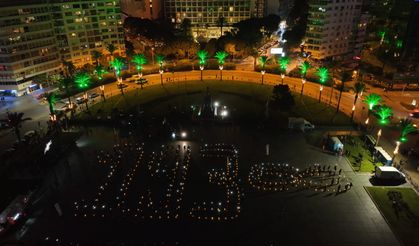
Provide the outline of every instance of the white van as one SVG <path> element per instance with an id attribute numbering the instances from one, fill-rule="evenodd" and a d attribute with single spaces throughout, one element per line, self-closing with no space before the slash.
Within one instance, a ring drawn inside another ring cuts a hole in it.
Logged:
<path id="1" fill-rule="evenodd" d="M 389 166 L 377 166 L 375 169 L 375 178 L 383 180 L 393 180 L 404 181 L 405 179 L 405 175 L 397 169 L 395 167 Z"/>

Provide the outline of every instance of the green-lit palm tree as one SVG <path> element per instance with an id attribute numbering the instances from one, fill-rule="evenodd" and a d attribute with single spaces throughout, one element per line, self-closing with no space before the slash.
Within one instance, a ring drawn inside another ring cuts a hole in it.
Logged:
<path id="1" fill-rule="evenodd" d="M 228 53 L 225 51 L 217 51 L 215 55 L 215 57 L 217 60 L 219 65 L 220 75 L 220 79 L 222 82 L 222 72 L 225 62 L 226 58 L 228 57 Z"/>
<path id="2" fill-rule="evenodd" d="M 111 66 L 114 70 L 114 72 L 118 82 L 118 84 L 121 84 L 122 82 L 121 71 L 124 65 L 125 61 L 122 57 L 115 57 L 110 63 Z"/>
<path id="3" fill-rule="evenodd" d="M 147 59 L 145 55 L 143 54 L 135 54 L 134 56 L 133 54 L 132 61 L 135 65 L 136 63 L 136 67 L 138 74 L 139 78 L 140 77 L 142 76 L 142 72 L 143 66 L 144 65 L 147 63 Z"/>
<path id="4" fill-rule="evenodd" d="M 393 112 L 392 108 L 389 107 L 385 105 L 383 105 L 378 109 L 377 114 L 379 118 L 379 122 L 382 124 L 386 124 L 389 123 L 389 118 L 392 116 Z"/>
<path id="5" fill-rule="evenodd" d="M 23 123 L 29 120 L 33 120 L 30 118 L 23 118 L 24 113 L 10 112 L 8 114 L 7 112 L 7 117 L 5 119 L 1 119 L 0 121 L 4 123 L 11 128 L 13 128 L 15 134 L 18 139 L 19 143 L 21 140 L 20 128 L 21 128 Z"/>
<path id="6" fill-rule="evenodd" d="M 78 88 L 83 89 L 87 88 L 90 85 L 91 79 L 89 74 L 85 72 L 80 72 L 76 74 L 74 78 L 74 82 L 77 86 Z"/>
<path id="7" fill-rule="evenodd" d="M 323 87 L 323 86 L 327 81 L 329 78 L 329 74 L 328 69 L 324 67 L 320 67 L 317 71 L 317 75 L 319 76 L 320 88 L 319 98 L 319 102 L 321 102 L 321 98 Z"/>
<path id="8" fill-rule="evenodd" d="M 262 86 L 264 82 L 264 75 L 266 71 L 265 72 L 265 67 L 268 60 L 268 57 L 266 56 L 260 56 L 259 59 L 259 66 L 261 70 L 262 80 L 261 78 L 261 82 Z"/>
<path id="9" fill-rule="evenodd" d="M 346 82 L 350 81 L 351 77 L 351 75 L 347 72 L 346 71 L 342 73 L 341 78 L 341 85 L 339 95 L 336 111 L 336 113 L 339 112 L 341 99 L 344 88 L 345 82 Z"/>
<path id="10" fill-rule="evenodd" d="M 203 79 L 203 71 L 207 62 L 208 56 L 208 52 L 205 50 L 201 50 L 197 52 L 197 56 L 199 59 L 199 64 L 201 72 L 201 82 Z"/>
<path id="11" fill-rule="evenodd" d="M 47 101 L 49 108 L 50 114 L 51 116 L 55 115 L 55 111 L 54 107 L 58 100 L 58 99 L 55 93 L 53 92 L 49 92 L 51 93 L 46 93 L 45 96 L 45 100 Z"/>
<path id="12" fill-rule="evenodd" d="M 160 54 L 159 53 L 156 57 L 156 60 L 159 65 L 159 70 L 161 81 L 161 85 L 163 85 L 163 79 L 164 67 L 163 67 L 165 60 L 165 56 Z"/>
<path id="13" fill-rule="evenodd" d="M 365 102 L 366 102 L 368 106 L 369 110 L 371 110 L 377 105 L 381 102 L 382 99 L 380 95 L 373 93 L 370 94 L 365 97 L 364 103 Z"/>
<path id="14" fill-rule="evenodd" d="M 111 59 L 112 61 L 114 57 L 113 58 L 114 53 L 116 50 L 116 46 L 114 44 L 110 43 L 106 46 L 106 50 L 110 53 Z"/>
<path id="15" fill-rule="evenodd" d="M 99 61 L 102 57 L 103 56 L 102 52 L 95 50 L 93 50 L 91 54 L 92 58 L 95 62 L 96 67 L 97 66 L 99 65 Z"/>
<path id="16" fill-rule="evenodd" d="M 103 79 L 103 75 L 106 74 L 107 71 L 106 71 L 105 67 L 101 65 L 97 65 L 96 67 L 95 65 L 95 69 L 94 71 L 98 79 L 101 80 Z"/>
<path id="17" fill-rule="evenodd" d="M 306 76 L 308 71 L 311 66 L 309 62 L 308 61 L 304 61 L 300 66 L 299 69 L 300 67 L 300 72 L 302 79 L 302 84 L 301 95 L 303 95 L 304 86 L 306 82 Z"/>
<path id="18" fill-rule="evenodd" d="M 288 57 L 284 56 L 279 59 L 279 63 L 281 72 L 282 84 L 284 84 L 284 79 L 289 62 L 290 64 L 290 59 Z"/>
<path id="19" fill-rule="evenodd" d="M 408 140 L 407 136 L 411 133 L 416 132 L 417 130 L 416 126 L 412 123 L 412 120 L 408 119 L 404 118 L 406 119 L 402 119 L 399 123 L 400 135 L 400 139 L 399 137 L 400 142 L 407 142 Z"/>

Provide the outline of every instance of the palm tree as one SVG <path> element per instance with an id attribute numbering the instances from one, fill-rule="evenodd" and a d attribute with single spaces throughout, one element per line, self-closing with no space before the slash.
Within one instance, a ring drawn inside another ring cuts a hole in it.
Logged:
<path id="1" fill-rule="evenodd" d="M 228 53 L 225 51 L 217 51 L 215 57 L 215 59 L 216 57 L 219 65 L 220 75 L 220 79 L 222 82 L 222 73 L 223 67 L 225 63 L 225 59 L 228 57 Z"/>
<path id="2" fill-rule="evenodd" d="M 60 83 L 65 92 L 68 97 L 68 100 L 70 106 L 71 104 L 70 87 L 72 83 L 72 79 L 67 77 L 65 77 L 60 79 Z"/>
<path id="3" fill-rule="evenodd" d="M 143 54 L 134 54 L 132 58 L 132 62 L 136 64 L 136 68 L 138 73 L 138 76 L 141 77 L 142 75 L 142 73 L 143 65 L 147 63 L 147 59 L 145 55 Z"/>
<path id="4" fill-rule="evenodd" d="M 306 80 L 306 75 L 311 65 L 310 64 L 308 61 L 304 61 L 300 66 L 300 71 L 302 78 L 302 84 L 301 95 L 303 95 L 304 86 L 306 81 L 305 78 Z"/>
<path id="5" fill-rule="evenodd" d="M 47 93 L 45 94 L 45 98 L 49 106 L 50 115 L 52 116 L 56 114 L 55 113 L 54 107 L 56 103 L 58 100 L 58 99 L 55 93 L 53 92 L 49 93 Z"/>
<path id="6" fill-rule="evenodd" d="M 399 137 L 400 142 L 407 142 L 407 135 L 411 133 L 416 132 L 417 130 L 415 126 L 410 119 L 405 119 L 407 118 L 403 119 L 399 122 L 400 134 L 400 139 Z"/>
<path id="7" fill-rule="evenodd" d="M 370 94 L 365 97 L 364 103 L 365 101 L 368 105 L 369 110 L 371 110 L 375 107 L 374 106 L 378 105 L 381 101 L 382 99 L 380 95 L 373 93 Z"/>
<path id="8" fill-rule="evenodd" d="M 385 105 L 383 105 L 378 109 L 377 114 L 380 120 L 380 123 L 383 124 L 387 124 L 389 122 L 389 118 L 392 116 L 393 112 L 392 108 L 389 107 Z"/>
<path id="9" fill-rule="evenodd" d="M 7 113 L 7 118 L 3 119 L 0 120 L 0 121 L 4 123 L 11 128 L 13 128 L 16 136 L 17 136 L 19 143 L 21 140 L 20 129 L 25 121 L 32 120 L 31 118 L 23 118 L 24 113 L 10 112 Z"/>
<path id="10" fill-rule="evenodd" d="M 102 57 L 103 56 L 102 52 L 95 50 L 93 50 L 91 54 L 92 58 L 95 62 L 96 67 L 97 66 L 99 65 L 99 61 Z"/>
<path id="11" fill-rule="evenodd" d="M 91 81 L 89 80 L 91 79 L 88 73 L 84 72 L 80 72 L 76 74 L 74 78 L 74 81 L 78 88 L 83 89 L 83 88 L 87 88 L 90 84 Z"/>
<path id="12" fill-rule="evenodd" d="M 163 75 L 164 71 L 163 66 L 165 59 L 164 55 L 159 54 L 156 56 L 156 60 L 159 65 L 159 70 L 161 81 L 161 85 L 163 85 Z"/>
<path id="13" fill-rule="evenodd" d="M 201 50 L 197 52 L 197 57 L 199 58 L 199 62 L 201 73 L 201 82 L 203 79 L 203 71 L 207 62 L 208 56 L 208 52 L 205 50 Z"/>
<path id="14" fill-rule="evenodd" d="M 353 105 L 356 105 L 357 101 L 359 97 L 363 92 L 365 90 L 366 86 L 363 82 L 356 82 L 353 89 L 355 93 L 355 97 Z"/>
<path id="15" fill-rule="evenodd" d="M 225 25 L 225 18 L 224 16 L 220 16 L 217 21 L 217 24 L 220 28 L 220 36 L 223 36 L 223 28 Z"/>
<path id="16" fill-rule="evenodd" d="M 114 58 L 110 63 L 111 67 L 113 67 L 115 74 L 116 77 L 119 84 L 123 83 L 122 82 L 122 80 L 120 76 L 121 72 L 122 67 L 123 68 L 125 60 L 121 57 L 118 57 Z"/>
<path id="17" fill-rule="evenodd" d="M 345 82 L 350 81 L 351 77 L 351 75 L 345 71 L 345 72 L 342 73 L 341 82 L 342 82 L 339 94 L 338 102 L 337 106 L 336 113 L 339 112 L 340 104 L 342 95 L 344 88 L 344 86 Z"/>
<path id="18" fill-rule="evenodd" d="M 268 60 L 268 57 L 266 56 L 260 56 L 259 59 L 259 64 L 261 71 L 262 78 L 261 81 L 262 86 L 264 81 L 265 67 Z"/>
<path id="19" fill-rule="evenodd" d="M 289 62 L 290 64 L 290 59 L 288 57 L 284 56 L 279 59 L 279 63 L 281 72 L 282 84 L 284 84 L 284 79 Z"/>
<path id="20" fill-rule="evenodd" d="M 95 65 L 95 69 L 94 71 L 98 79 L 101 80 L 103 79 L 103 75 L 106 74 L 107 71 L 106 71 L 105 67 L 101 65 L 97 65 L 96 67 Z"/>
<path id="21" fill-rule="evenodd" d="M 107 45 L 106 48 L 109 53 L 110 53 L 111 59 L 112 61 L 113 59 L 113 55 L 116 50 L 116 48 L 114 44 L 111 43 Z"/>
<path id="22" fill-rule="evenodd" d="M 191 19 L 187 18 L 184 18 L 181 23 L 180 26 L 182 30 L 183 34 L 183 37 L 187 38 L 191 37 L 191 28 L 192 24 L 191 23 Z"/>
<path id="23" fill-rule="evenodd" d="M 324 85 L 327 81 L 329 77 L 329 73 L 327 68 L 323 67 L 321 67 L 317 70 L 317 74 L 319 77 L 320 87 L 319 102 L 321 102 L 321 98 L 323 87 L 323 83 Z"/>
<path id="24" fill-rule="evenodd" d="M 72 61 L 68 61 L 62 60 L 62 63 L 64 67 L 64 72 L 66 77 L 72 77 L 74 74 L 76 70 L 76 68 L 74 64 L 73 65 Z"/>

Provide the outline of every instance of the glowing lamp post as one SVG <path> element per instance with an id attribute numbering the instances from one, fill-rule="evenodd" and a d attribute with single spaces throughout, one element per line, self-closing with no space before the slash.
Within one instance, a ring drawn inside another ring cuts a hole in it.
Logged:
<path id="1" fill-rule="evenodd" d="M 165 58 L 163 55 L 157 55 L 156 58 L 157 62 L 159 65 L 159 72 L 161 80 L 161 85 L 163 85 L 163 75 L 164 71 L 163 66 Z"/>
<path id="2" fill-rule="evenodd" d="M 264 80 L 264 76 L 266 72 L 265 70 L 261 70 L 262 80 L 261 78 L 261 83 L 263 86 Z"/>
<path id="3" fill-rule="evenodd" d="M 163 85 L 163 76 L 164 70 L 163 69 L 159 69 L 159 72 L 161 80 L 161 85 Z"/>
<path id="4" fill-rule="evenodd" d="M 301 95 L 303 95 L 304 86 L 306 82 L 306 79 L 302 78 L 302 84 Z"/>
<path id="5" fill-rule="evenodd" d="M 353 120 L 354 116 L 354 114 L 356 107 L 357 106 L 353 105 L 351 115 L 351 120 Z"/>
<path id="6" fill-rule="evenodd" d="M 219 103 L 218 102 L 214 102 L 214 115 L 217 116 L 218 115 L 218 111 Z"/>
<path id="7" fill-rule="evenodd" d="M 83 97 L 85 103 L 86 109 L 87 110 L 89 110 L 88 105 L 88 97 L 87 92 L 84 92 Z"/>
<path id="8" fill-rule="evenodd" d="M 105 102 L 107 100 L 105 98 L 104 85 L 102 85 L 99 87 L 101 92 L 101 96 Z"/>
<path id="9" fill-rule="evenodd" d="M 382 130 L 380 129 L 377 134 L 377 138 L 376 145 L 374 146 L 378 146 L 379 141 L 382 134 Z"/>
<path id="10" fill-rule="evenodd" d="M 401 143 L 400 141 L 396 141 L 396 146 L 393 152 L 392 163 L 393 167 L 394 166 L 394 162 L 395 158 L 397 155 L 399 151 L 399 147 Z"/>
<path id="11" fill-rule="evenodd" d="M 228 56 L 228 53 L 224 51 L 217 51 L 215 57 L 217 60 L 219 65 L 220 75 L 220 79 L 222 82 L 222 71 L 224 67 L 223 66 L 225 62 L 225 60 Z"/>
<path id="12" fill-rule="evenodd" d="M 281 83 L 284 84 L 284 82 L 285 74 L 281 74 Z"/>

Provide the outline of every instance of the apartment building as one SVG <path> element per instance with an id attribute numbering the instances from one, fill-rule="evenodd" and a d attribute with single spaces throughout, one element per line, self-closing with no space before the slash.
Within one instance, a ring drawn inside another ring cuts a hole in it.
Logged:
<path id="1" fill-rule="evenodd" d="M 315 59 L 335 58 L 344 59 L 358 56 L 363 44 L 368 16 L 367 14 L 362 13 L 362 8 L 363 0 L 309 0 L 309 15 L 308 19 L 304 46 L 306 51 Z"/>
<path id="2" fill-rule="evenodd" d="M 124 19 L 127 17 L 132 17 L 148 19 L 154 20 L 163 17 L 163 11 L 162 6 L 163 0 L 121 0 L 121 6 L 122 18 Z"/>
<path id="3" fill-rule="evenodd" d="M 165 17 L 173 23 L 180 25 L 185 18 L 187 18 L 191 20 L 193 34 L 195 37 L 216 38 L 221 35 L 219 26 L 222 24 L 224 26 L 223 30 L 228 31 L 231 27 L 232 24 L 254 17 L 263 17 L 264 13 L 264 0 L 164 0 L 164 7 Z"/>
<path id="4" fill-rule="evenodd" d="M 62 64 L 62 60 L 71 61 L 77 66 L 81 66 L 86 63 L 92 62 L 91 56 L 92 50 L 99 50 L 106 54 L 106 45 L 112 43 L 118 48 L 115 53 L 123 55 L 124 49 L 124 38 L 119 3 L 118 1 L 106 0 L 28 0 L 0 0 L 0 91 L 18 95 L 29 93 L 38 87 L 33 81 L 33 78 L 39 75 L 50 75 L 60 71 Z"/>
<path id="5" fill-rule="evenodd" d="M 62 59 L 73 62 L 76 66 L 80 66 L 86 63 L 92 63 L 91 54 L 93 50 L 98 50 L 106 54 L 106 46 L 111 43 L 115 45 L 117 49 L 115 53 L 121 55 L 124 51 L 124 38 L 119 1 L 107 0 L 81 0 L 77 1 L 61 0 L 53 0 L 51 3 L 51 14 L 54 21 L 55 33 L 60 53 Z"/>
<path id="6" fill-rule="evenodd" d="M 42 0 L 23 1 L 17 0 L 13 1 L 13 7 L 10 1 L 1 0 L 0 3 L 0 91 L 5 91 L 12 94 L 18 95 L 22 95 L 36 89 L 36 85 L 32 85 L 32 78 L 38 75 L 47 73 L 53 73 L 59 70 L 61 65 L 59 57 L 59 51 L 56 42 L 53 25 L 49 11 L 49 6 L 46 1 Z"/>

